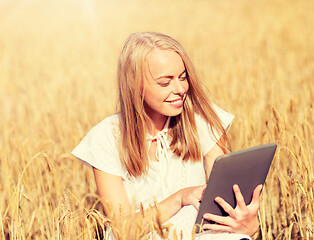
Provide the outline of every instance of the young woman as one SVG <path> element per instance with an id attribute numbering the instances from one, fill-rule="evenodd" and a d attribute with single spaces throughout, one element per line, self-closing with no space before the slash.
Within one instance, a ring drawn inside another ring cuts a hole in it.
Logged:
<path id="1" fill-rule="evenodd" d="M 78 158 L 93 168 L 96 183 L 98 192 L 104 203 L 108 201 L 112 203 L 115 215 L 120 216 L 122 207 L 124 217 L 131 213 L 133 201 L 138 208 L 149 209 L 151 213 L 156 214 L 154 202 L 158 201 L 158 207 L 161 213 L 160 222 L 173 222 L 175 228 L 182 230 L 186 239 L 191 238 L 192 229 L 205 185 L 206 177 L 210 174 L 214 159 L 224 153 L 228 142 L 227 131 L 233 119 L 232 115 L 224 111 L 209 101 L 204 92 L 190 60 L 183 48 L 177 41 L 170 37 L 159 33 L 145 32 L 131 34 L 123 48 L 118 62 L 119 112 L 105 119 L 92 129 L 72 152 Z M 230 216 L 222 217 L 210 214 L 204 214 L 205 219 L 214 221 L 218 224 L 205 224 L 204 229 L 214 230 L 200 236 L 204 240 L 212 237 L 224 239 L 240 239 L 244 237 L 248 238 L 256 232 L 259 226 L 257 215 L 259 206 L 260 185 L 254 190 L 252 203 L 246 206 L 239 188 L 234 185 L 234 190 L 238 205 L 234 209 L 221 198 L 215 199 Z M 184 226 L 180 223 L 190 211 L 194 215 L 194 219 L 189 217 L 190 223 Z M 107 215 L 108 210 L 104 204 Z"/>

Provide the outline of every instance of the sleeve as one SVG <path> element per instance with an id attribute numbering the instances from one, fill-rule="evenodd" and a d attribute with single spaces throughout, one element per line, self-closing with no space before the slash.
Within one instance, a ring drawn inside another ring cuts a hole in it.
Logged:
<path id="1" fill-rule="evenodd" d="M 217 132 L 214 128 L 214 135 L 211 130 L 210 124 L 205 121 L 200 115 L 196 115 L 196 123 L 197 123 L 200 140 L 202 151 L 203 156 L 204 156 L 214 147 L 217 142 L 217 139 L 221 139 L 220 138 L 222 134 Z M 212 105 L 216 113 L 222 122 L 224 128 L 228 131 L 235 116 L 223 110 L 213 103 Z"/>
<path id="2" fill-rule="evenodd" d="M 120 160 L 116 142 L 113 132 L 112 128 L 110 128 L 110 124 L 105 124 L 101 123 L 92 128 L 91 130 L 82 140 L 78 145 L 71 153 L 80 160 L 86 165 L 90 167 L 94 167 L 102 171 L 110 174 L 124 177 L 122 165 Z"/>

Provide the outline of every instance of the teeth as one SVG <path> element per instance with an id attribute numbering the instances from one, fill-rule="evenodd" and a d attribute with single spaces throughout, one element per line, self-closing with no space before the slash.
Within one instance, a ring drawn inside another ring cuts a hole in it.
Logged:
<path id="1" fill-rule="evenodd" d="M 180 100 L 172 101 L 170 102 L 175 104 L 177 103 L 180 103 L 181 102 L 181 98 Z"/>

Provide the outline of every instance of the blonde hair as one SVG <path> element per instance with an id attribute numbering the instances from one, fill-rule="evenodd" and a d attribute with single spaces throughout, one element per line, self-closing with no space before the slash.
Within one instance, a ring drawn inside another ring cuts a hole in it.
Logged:
<path id="1" fill-rule="evenodd" d="M 210 125 L 212 133 L 214 129 L 223 135 L 226 133 L 221 121 L 215 112 L 202 87 L 192 63 L 188 56 L 180 44 L 175 39 L 163 34 L 152 32 L 132 33 L 126 41 L 119 58 L 117 75 L 118 81 L 119 93 L 120 123 L 119 121 L 120 134 L 119 145 L 121 161 L 130 175 L 136 177 L 148 172 L 147 171 L 149 166 L 148 149 L 146 138 L 148 117 L 144 109 L 143 82 L 145 75 L 144 66 L 145 58 L 152 49 L 170 50 L 175 52 L 180 55 L 185 67 L 189 84 L 189 88 L 186 99 L 183 106 L 183 110 L 181 114 L 171 118 L 168 130 L 171 150 L 184 161 L 200 161 L 202 156 L 200 143 L 195 118 L 195 111 L 202 116 Z M 225 150 L 224 144 L 217 139 L 220 147 Z"/>

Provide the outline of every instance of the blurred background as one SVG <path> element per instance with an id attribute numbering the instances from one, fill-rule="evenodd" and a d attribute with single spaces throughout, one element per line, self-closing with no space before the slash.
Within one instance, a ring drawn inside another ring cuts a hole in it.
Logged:
<path id="1" fill-rule="evenodd" d="M 253 239 L 313 239 L 314 213 L 313 147 L 314 141 L 313 111 L 314 95 L 314 2 L 310 0 L 212 0 L 134 1 L 118 0 L 114 1 L 78 0 L 0 0 L 0 227 L 0 239 L 92 239 L 93 223 L 85 215 L 98 201 L 92 172 L 75 159 L 70 153 L 90 128 L 107 116 L 115 112 L 117 95 L 116 80 L 117 60 L 125 40 L 134 31 L 155 31 L 167 34 L 178 40 L 189 54 L 202 81 L 209 90 L 209 98 L 221 107 L 237 116 L 231 129 L 233 151 L 270 142 L 277 142 L 279 147 L 262 195 L 260 214 L 261 229 Z"/>

